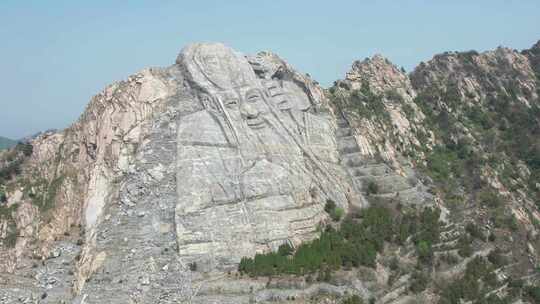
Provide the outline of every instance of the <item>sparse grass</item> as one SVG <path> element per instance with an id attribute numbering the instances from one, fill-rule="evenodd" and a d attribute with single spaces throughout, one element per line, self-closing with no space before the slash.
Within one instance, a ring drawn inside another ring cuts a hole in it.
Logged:
<path id="1" fill-rule="evenodd" d="M 358 90 L 353 91 L 350 96 L 349 100 L 347 104 L 349 108 L 356 112 L 360 117 L 377 120 L 390 126 L 391 119 L 389 114 L 384 104 L 383 100 L 383 96 L 373 93 L 371 89 L 370 90 L 369 85 L 367 82 L 362 84 L 362 87 Z"/>

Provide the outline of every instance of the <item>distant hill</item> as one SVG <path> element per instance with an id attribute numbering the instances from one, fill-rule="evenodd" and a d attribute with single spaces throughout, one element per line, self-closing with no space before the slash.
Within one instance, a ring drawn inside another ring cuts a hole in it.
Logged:
<path id="1" fill-rule="evenodd" d="M 9 139 L 9 138 L 4 137 L 0 136 L 0 150 L 6 149 L 11 147 L 17 144 L 17 141 Z"/>

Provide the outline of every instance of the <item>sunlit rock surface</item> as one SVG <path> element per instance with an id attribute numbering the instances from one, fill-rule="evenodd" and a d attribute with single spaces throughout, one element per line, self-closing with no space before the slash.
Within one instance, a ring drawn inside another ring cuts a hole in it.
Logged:
<path id="1" fill-rule="evenodd" d="M 504 248 L 513 261 L 507 269 L 496 270 L 501 279 L 513 273 L 527 280 L 535 280 L 534 265 L 538 265 L 538 230 L 535 225 L 540 219 L 530 191 L 507 189 L 499 170 L 483 163 L 481 179 L 508 198 L 508 213 L 514 214 L 520 226 L 513 232 L 494 228 L 484 208 L 476 206 L 451 211 L 431 179 L 418 169 L 429 167 L 429 154 L 444 142 L 435 127 L 431 111 L 448 111 L 458 119 L 467 116 L 462 106 L 472 106 L 490 96 L 491 92 L 512 92 L 518 102 L 532 108 L 538 101 L 538 45 L 522 53 L 502 48 L 480 54 L 466 53 L 438 55 L 409 75 L 379 55 L 354 63 L 349 73 L 326 91 L 307 75 L 297 71 L 277 55 L 267 51 L 247 56 L 219 43 L 202 43 L 185 46 L 172 66 L 144 70 L 108 87 L 93 98 L 79 120 L 65 130 L 44 132 L 29 140 L 33 150 L 0 150 L 0 170 L 19 163 L 20 170 L 0 188 L 5 197 L 0 203 L 0 303 L 310 303 L 339 303 L 345 295 L 358 294 L 367 302 L 374 298 L 379 303 L 437 303 L 439 291 L 431 287 L 419 294 L 410 293 L 417 256 L 412 236 L 403 245 L 386 244 L 389 248 L 377 256 L 375 267 L 338 271 L 332 282 L 320 282 L 304 277 L 252 278 L 235 273 L 240 259 L 275 250 L 284 243 L 295 247 L 318 236 L 321 228 L 331 221 L 323 206 L 330 200 L 345 211 L 357 211 L 372 204 L 384 204 L 395 209 L 419 210 L 426 205 L 441 208 L 441 240 L 433 246 L 436 258 L 453 253 L 467 222 L 475 221 L 497 235 L 497 242 L 476 244 L 473 255 L 454 265 L 435 265 L 432 278 L 458 278 L 473 256 L 486 256 L 496 247 Z M 459 121 L 448 138 L 469 138 L 474 144 L 485 141 Z M 518 161 L 519 173 L 512 175 L 514 185 L 525 184 L 535 170 Z M 452 104 L 445 99 L 449 92 L 464 102 Z M 465 190 L 457 188 L 453 208 Z M 427 96 L 431 102 L 428 109 L 418 100 Z M 505 293 L 504 288 L 492 292 Z"/>

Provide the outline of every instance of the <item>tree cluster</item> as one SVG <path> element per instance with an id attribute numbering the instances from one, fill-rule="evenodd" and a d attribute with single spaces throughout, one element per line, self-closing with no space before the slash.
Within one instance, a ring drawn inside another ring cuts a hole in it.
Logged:
<path id="1" fill-rule="evenodd" d="M 322 231 L 320 237 L 310 242 L 304 243 L 294 250 L 289 244 L 283 244 L 277 251 L 263 254 L 256 254 L 254 258 L 243 257 L 239 265 L 239 271 L 254 277 L 261 276 L 271 276 L 284 274 L 303 275 L 318 273 L 317 279 L 323 281 L 329 280 L 333 271 L 343 268 L 348 269 L 361 266 L 374 267 L 377 253 L 382 252 L 385 242 L 404 243 L 410 235 L 419 248 L 419 252 L 424 260 L 430 261 L 433 254 L 430 246 L 439 239 L 439 233 L 438 210 L 426 208 L 419 214 L 409 215 L 405 217 L 392 215 L 391 211 L 384 207 L 374 206 L 362 210 L 359 217 L 348 216 L 343 220 L 338 229 L 328 226 Z"/>

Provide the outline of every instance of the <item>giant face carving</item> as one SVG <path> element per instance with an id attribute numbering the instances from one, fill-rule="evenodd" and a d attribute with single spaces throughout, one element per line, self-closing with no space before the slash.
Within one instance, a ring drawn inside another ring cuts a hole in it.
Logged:
<path id="1" fill-rule="evenodd" d="M 303 91 L 295 97 L 296 91 L 288 91 L 288 85 L 292 85 L 294 90 L 303 89 L 291 81 L 262 83 L 244 57 L 220 44 L 187 46 L 179 58 L 179 64 L 185 74 L 186 83 L 199 93 L 199 101 L 205 108 L 191 106 L 196 101 L 190 98 L 186 103 L 196 111 L 178 118 L 177 190 L 178 198 L 175 214 L 175 219 L 179 252 L 187 259 L 205 261 L 211 269 L 213 261 L 225 265 L 235 265 L 242 257 L 258 251 L 279 246 L 285 240 L 304 235 L 309 236 L 311 231 L 303 227 L 315 227 L 324 215 L 316 203 L 319 198 L 312 195 L 311 189 L 322 189 L 321 193 L 331 193 L 337 182 L 330 181 L 328 171 L 313 154 L 304 135 L 311 114 L 304 111 L 309 108 L 309 99 Z"/>
<path id="2" fill-rule="evenodd" d="M 214 96 L 205 93 L 199 95 L 199 99 L 204 108 L 225 120 L 229 128 L 235 130 L 247 126 L 253 129 L 261 129 L 268 125 L 265 117 L 269 112 L 269 108 L 260 89 L 248 86 L 231 90 L 221 91 Z"/>
<path id="3" fill-rule="evenodd" d="M 263 101 L 263 96 L 260 90 L 255 88 L 251 88 L 246 92 L 242 101 L 240 110 L 242 117 L 245 121 L 248 126 L 253 129 L 258 129 L 263 128 L 267 125 L 264 117 L 268 112 L 268 107 L 264 100 Z"/>
<path id="4" fill-rule="evenodd" d="M 226 115 L 231 119 L 233 124 L 242 124 L 243 126 L 247 126 L 253 129 L 258 129 L 266 127 L 266 121 L 264 117 L 269 111 L 268 106 L 263 98 L 263 96 L 260 89 L 251 87 L 243 87 L 235 90 L 226 91 L 218 94 L 218 100 L 222 103 Z"/>
<path id="5" fill-rule="evenodd" d="M 260 129 L 268 125 L 264 117 L 270 110 L 260 87 L 260 83 L 246 59 L 229 48 L 221 44 L 201 44 L 188 47 L 183 52 L 184 63 L 187 67 L 193 81 L 207 93 L 199 97 L 205 109 L 223 117 L 234 133 L 239 129 L 245 126 L 255 129 Z"/>

